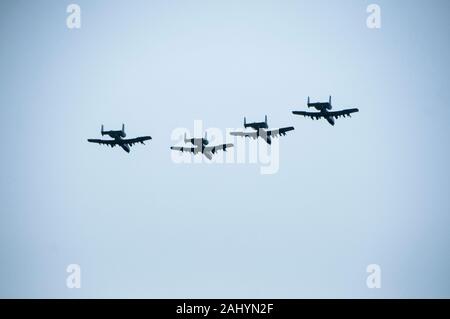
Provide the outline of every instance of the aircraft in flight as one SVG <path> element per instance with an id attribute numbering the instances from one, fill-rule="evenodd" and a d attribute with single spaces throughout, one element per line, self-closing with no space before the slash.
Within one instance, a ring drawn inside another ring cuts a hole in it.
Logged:
<path id="1" fill-rule="evenodd" d="M 272 138 L 277 137 L 280 135 L 284 136 L 289 131 L 294 130 L 294 127 L 287 127 L 276 129 L 269 130 L 268 127 L 267 114 L 264 122 L 259 122 L 247 123 L 244 116 L 244 128 L 250 127 L 255 131 L 247 132 L 231 132 L 230 135 L 235 136 L 246 137 L 250 137 L 256 140 L 259 136 L 269 144 L 273 143 L 272 142 Z"/>
<path id="2" fill-rule="evenodd" d="M 214 146 L 206 146 L 210 143 L 207 138 L 207 132 L 205 132 L 205 138 L 192 138 L 188 139 L 185 132 L 184 138 L 184 142 L 192 144 L 193 146 L 183 147 L 185 146 L 174 146 L 170 147 L 171 150 L 175 150 L 183 152 L 190 152 L 194 154 L 202 153 L 206 157 L 210 160 L 215 153 L 220 150 L 226 151 L 227 148 L 233 147 L 233 144 L 227 143 L 229 144 L 222 144 Z"/>
<path id="3" fill-rule="evenodd" d="M 328 111 L 332 109 L 331 99 L 331 95 L 328 102 L 322 102 L 310 103 L 310 97 L 308 97 L 307 104 L 308 108 L 313 107 L 320 112 L 316 112 L 294 111 L 291 113 L 298 115 L 308 116 L 312 119 L 317 118 L 315 119 L 323 118 L 327 120 L 330 125 L 335 126 L 335 120 L 341 116 L 343 117 L 347 116 L 351 117 L 351 113 L 354 113 L 360 111 L 356 108 L 347 109 L 339 111 Z"/>
<path id="4" fill-rule="evenodd" d="M 152 140 L 151 136 L 145 136 L 129 139 L 124 139 L 126 136 L 125 130 L 125 126 L 126 125 L 122 124 L 122 130 L 114 131 L 112 130 L 108 131 L 104 131 L 104 127 L 105 126 L 101 125 L 101 136 L 107 135 L 114 139 L 112 140 L 92 139 L 88 139 L 88 142 L 106 145 L 109 145 L 110 147 L 114 147 L 117 145 L 121 147 L 125 151 L 130 154 L 130 147 L 136 143 L 146 144 L 143 141 Z"/>

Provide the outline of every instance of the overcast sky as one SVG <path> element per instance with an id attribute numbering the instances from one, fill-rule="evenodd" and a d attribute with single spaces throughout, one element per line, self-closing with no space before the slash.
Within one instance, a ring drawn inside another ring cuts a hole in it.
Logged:
<path id="1" fill-rule="evenodd" d="M 450 231 L 449 167 L 449 8 L 449 1 L 375 1 L 381 6 L 381 29 L 369 29 L 366 24 L 368 1 L 77 1 L 81 8 L 81 29 L 67 29 L 67 1 L 9 1 L 0 3 L 0 107 L 2 142 L 0 165 L 1 210 L 0 217 L 0 297 L 269 298 L 334 297 L 450 297 L 449 257 Z M 261 121 L 267 113 L 270 127 L 296 126 L 279 144 L 280 160 L 277 174 L 261 175 L 260 164 L 175 164 L 169 147 L 177 142 L 170 137 L 176 128 L 194 129 L 194 120 L 201 120 L 205 129 L 241 128 L 244 115 L 250 121 Z M 293 115 L 292 110 L 305 110 L 307 95 L 314 101 L 325 101 L 332 94 L 334 108 L 357 107 L 361 110 L 350 119 L 338 119 L 335 126 Z M 100 138 L 100 125 L 117 130 L 125 122 L 128 136 L 152 135 L 153 141 L 132 148 L 131 153 L 87 143 L 86 138 Z M 366 266 L 377 263 L 382 269 L 382 288 L 368 290 Z M 82 289 L 66 288 L 66 267 L 70 264 L 80 264 Z"/>

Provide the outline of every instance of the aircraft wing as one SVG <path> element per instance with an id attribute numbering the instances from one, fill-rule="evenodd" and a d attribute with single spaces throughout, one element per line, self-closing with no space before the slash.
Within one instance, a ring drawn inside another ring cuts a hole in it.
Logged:
<path id="1" fill-rule="evenodd" d="M 199 149 L 196 147 L 185 147 L 177 146 L 173 146 L 172 145 L 171 150 L 175 150 L 183 152 L 190 152 L 195 154 L 199 152 Z"/>
<path id="2" fill-rule="evenodd" d="M 153 139 L 149 136 L 142 136 L 144 137 L 139 137 L 131 139 L 126 139 L 120 140 L 124 143 L 122 144 L 127 144 L 131 146 L 137 143 L 146 144 L 143 142 Z"/>
<path id="3" fill-rule="evenodd" d="M 316 118 L 317 119 L 323 117 L 322 113 L 318 112 L 314 112 L 296 111 L 291 112 L 296 115 L 302 115 L 306 117 L 310 117 L 312 119 Z"/>
<path id="4" fill-rule="evenodd" d="M 328 114 L 331 116 L 336 118 L 336 119 L 341 116 L 345 117 L 346 116 L 350 116 L 351 113 L 354 113 L 360 111 L 356 108 L 351 108 L 353 109 L 349 109 L 338 111 L 330 111 Z"/>
<path id="5" fill-rule="evenodd" d="M 257 136 L 257 132 L 256 131 L 254 132 L 230 132 L 230 135 L 234 136 L 247 137 L 251 137 L 251 138 L 255 139 L 259 136 Z"/>
<path id="6" fill-rule="evenodd" d="M 360 111 L 356 108 L 351 108 L 353 109 L 349 109 L 338 111 L 331 111 L 327 112 L 324 116 L 322 113 L 318 112 L 314 112 L 296 111 L 291 112 L 296 115 L 302 115 L 306 117 L 309 117 L 313 119 L 315 118 L 318 119 L 325 116 L 328 117 L 333 117 L 337 118 L 343 116 L 343 117 L 348 116 L 352 113 L 354 113 Z"/>
<path id="7" fill-rule="evenodd" d="M 282 136 L 286 135 L 287 132 L 294 130 L 294 127 L 283 127 L 285 128 L 281 128 L 272 130 L 265 131 L 268 137 L 269 136 L 274 137 L 278 137 L 278 135 L 282 135 Z"/>
<path id="8" fill-rule="evenodd" d="M 233 144 L 227 143 L 229 144 L 224 144 L 213 146 L 211 146 L 205 147 L 204 152 L 211 152 L 213 154 L 220 150 L 226 151 L 227 148 L 233 147 Z"/>
<path id="9" fill-rule="evenodd" d="M 233 144 L 223 144 L 219 145 L 206 147 L 205 148 L 203 152 L 204 156 L 205 156 L 210 160 L 212 160 L 212 156 L 218 151 L 221 150 L 226 151 L 227 148 L 233 147 Z"/>
<path id="10" fill-rule="evenodd" d="M 102 145 L 108 145 L 112 147 L 116 146 L 118 143 L 114 140 L 109 140 L 93 139 L 88 139 L 88 142 L 95 143 Z"/>

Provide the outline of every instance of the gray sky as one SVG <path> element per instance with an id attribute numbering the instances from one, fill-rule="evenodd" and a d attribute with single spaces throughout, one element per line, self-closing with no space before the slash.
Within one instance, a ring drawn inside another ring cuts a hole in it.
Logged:
<path id="1" fill-rule="evenodd" d="M 107 1 L 77 1 L 82 11 L 82 28 L 76 31 L 66 28 L 66 1 L 2 1 L 0 5 L 0 113 L 2 121 L 0 244 L 0 297 L 292 298 L 309 297 L 450 297 L 449 222 L 449 82 L 448 1 L 375 1 L 381 6 L 382 27 L 377 31 L 366 27 L 366 1 Z M 261 176 L 258 164 L 194 165 L 172 163 L 170 150 L 172 130 L 182 127 L 193 129 L 194 120 L 202 120 L 206 128 L 240 128 L 243 118 L 261 121 L 266 113 L 272 127 L 295 125 L 296 130 L 280 140 L 280 166 L 277 174 Z M 335 126 L 292 115 L 291 110 L 304 110 L 307 95 L 314 100 L 326 100 L 331 93 L 335 108 L 358 107 L 361 111 L 349 119 L 339 119 Z M 86 138 L 99 138 L 100 123 L 108 129 L 117 129 L 125 122 L 129 136 L 152 135 L 152 142 L 132 149 L 132 154 L 87 143 Z M 382 268 L 382 289 L 366 288 L 366 266 L 377 263 Z M 78 263 L 82 270 L 82 289 L 66 288 L 67 264 Z"/>

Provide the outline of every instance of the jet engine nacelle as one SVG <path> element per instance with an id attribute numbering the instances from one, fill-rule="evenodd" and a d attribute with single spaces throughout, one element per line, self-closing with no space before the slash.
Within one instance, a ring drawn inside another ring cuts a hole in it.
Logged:
<path id="1" fill-rule="evenodd" d="M 205 131 L 205 138 L 191 138 L 189 139 L 188 140 L 186 132 L 184 135 L 184 142 L 186 143 L 190 143 L 196 145 L 201 143 L 201 145 L 208 145 L 209 143 L 209 141 L 207 139 L 207 134 Z"/>
<path id="2" fill-rule="evenodd" d="M 119 137 L 124 138 L 126 137 L 125 128 L 124 124 L 122 124 L 122 130 L 118 131 L 112 131 L 114 130 L 106 131 L 104 130 L 104 126 L 102 123 L 101 128 L 101 136 L 108 135 L 113 138 L 115 138 Z"/>

